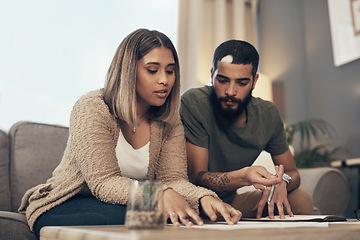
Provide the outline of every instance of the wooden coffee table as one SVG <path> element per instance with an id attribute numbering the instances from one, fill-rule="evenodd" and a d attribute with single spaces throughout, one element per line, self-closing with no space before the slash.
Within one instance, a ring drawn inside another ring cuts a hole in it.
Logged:
<path id="1" fill-rule="evenodd" d="M 92 226 L 52 227 L 45 227 L 41 229 L 40 240 L 92 240 L 98 239 L 103 240 L 146 240 L 161 239 L 178 240 L 182 239 L 191 240 L 201 240 L 205 239 L 209 240 L 236 239 L 247 240 L 245 239 L 258 240 L 263 240 L 267 239 L 272 240 L 294 240 L 292 239 L 319 240 L 323 239 L 330 240 L 343 240 L 360 239 L 360 224 L 331 224 L 327 227 L 311 227 L 289 228 L 252 229 L 232 230 L 225 231 L 219 230 L 192 228 L 180 228 L 171 226 L 167 226 L 161 230 L 131 230 L 122 225 Z M 357 220 L 348 220 L 352 222 Z"/>

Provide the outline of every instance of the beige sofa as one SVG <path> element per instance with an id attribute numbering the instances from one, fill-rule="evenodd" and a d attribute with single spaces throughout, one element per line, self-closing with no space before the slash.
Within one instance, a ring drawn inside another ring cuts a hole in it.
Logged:
<path id="1" fill-rule="evenodd" d="M 40 183 L 44 182 L 51 176 L 52 172 L 60 161 L 67 142 L 68 134 L 68 128 L 60 126 L 29 122 L 20 122 L 13 125 L 9 132 L 0 131 L 0 239 L 14 240 L 36 239 L 35 235 L 30 231 L 27 225 L 25 216 L 17 212 L 22 197 L 26 190 Z M 338 170 L 334 168 L 318 168 L 316 169 L 306 169 L 300 170 L 302 180 L 301 187 L 309 191 L 313 196 L 316 209 L 318 214 L 342 214 L 347 204 L 349 197 L 349 190 L 347 181 L 344 175 Z M 337 198 L 331 197 L 336 193 Z"/>

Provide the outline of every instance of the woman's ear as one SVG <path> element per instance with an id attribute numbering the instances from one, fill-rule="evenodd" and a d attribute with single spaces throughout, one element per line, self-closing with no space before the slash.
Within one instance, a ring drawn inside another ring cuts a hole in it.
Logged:
<path id="1" fill-rule="evenodd" d="M 213 71 L 213 66 L 210 70 L 211 74 L 211 83 L 213 86 L 213 76 L 214 72 Z"/>

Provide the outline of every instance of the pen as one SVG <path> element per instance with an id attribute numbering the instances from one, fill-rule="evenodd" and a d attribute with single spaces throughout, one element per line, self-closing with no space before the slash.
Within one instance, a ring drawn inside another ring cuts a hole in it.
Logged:
<path id="1" fill-rule="evenodd" d="M 271 201 L 274 193 L 275 188 L 275 184 L 273 185 L 272 185 L 268 199 L 267 203 L 270 204 Z"/>

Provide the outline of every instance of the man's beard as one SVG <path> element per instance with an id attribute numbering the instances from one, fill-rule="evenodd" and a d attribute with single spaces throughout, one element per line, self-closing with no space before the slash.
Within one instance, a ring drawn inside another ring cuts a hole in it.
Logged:
<path id="1" fill-rule="evenodd" d="M 244 99 L 245 100 L 237 99 L 233 96 L 229 97 L 230 96 L 222 97 L 217 97 L 216 102 L 216 108 L 222 116 L 231 120 L 235 119 L 241 115 L 246 109 L 247 105 L 249 104 L 252 97 L 252 89 L 248 94 Z M 238 104 L 236 109 L 232 109 L 227 107 L 223 107 L 222 102 L 227 102 L 230 101 Z"/>

